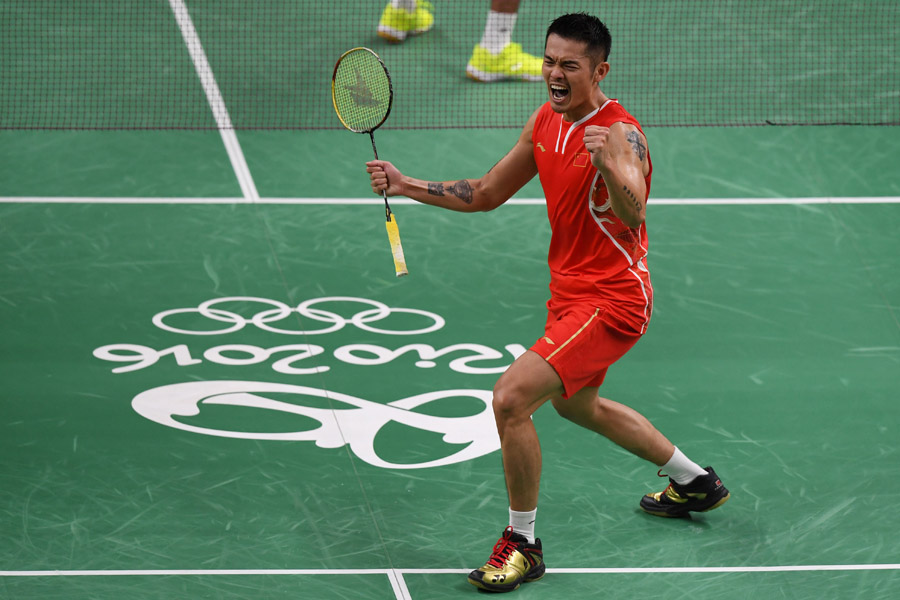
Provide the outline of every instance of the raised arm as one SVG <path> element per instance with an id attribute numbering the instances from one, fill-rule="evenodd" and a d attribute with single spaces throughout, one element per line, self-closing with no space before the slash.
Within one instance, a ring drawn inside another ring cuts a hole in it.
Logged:
<path id="1" fill-rule="evenodd" d="M 585 128 L 584 143 L 591 155 L 592 164 L 599 170 L 606 184 L 613 211 L 620 220 L 630 227 L 638 227 L 644 221 L 646 213 L 647 188 L 644 177 L 649 171 L 650 166 L 647 151 L 647 141 L 638 128 L 630 124 L 619 122 L 609 127 L 589 126 Z"/>
<path id="2" fill-rule="evenodd" d="M 376 160 L 366 163 L 372 186 L 373 192 L 380 195 L 383 189 L 389 196 L 402 195 L 423 203 L 461 212 L 489 211 L 501 205 L 536 175 L 537 167 L 533 156 L 532 135 L 536 115 L 536 111 L 528 120 L 513 148 L 481 178 L 438 182 L 423 180 L 405 176 L 388 161 Z"/>

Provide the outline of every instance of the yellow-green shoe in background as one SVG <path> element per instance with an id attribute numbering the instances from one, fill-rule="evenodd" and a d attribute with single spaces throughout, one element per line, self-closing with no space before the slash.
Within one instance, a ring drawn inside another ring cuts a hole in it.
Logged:
<path id="1" fill-rule="evenodd" d="M 500 53 L 495 55 L 479 44 L 475 48 L 466 68 L 467 76 L 472 79 L 482 82 L 490 82 L 508 79 L 516 79 L 530 81 L 542 81 L 542 59 L 524 52 L 521 45 L 517 43 L 508 43 Z"/>
<path id="2" fill-rule="evenodd" d="M 432 28 L 434 22 L 434 18 L 432 13 L 434 9 L 431 3 L 419 0 L 416 4 L 416 9 L 412 12 L 397 8 L 393 8 L 389 2 L 383 12 L 377 28 L 378 36 L 392 43 L 399 43 L 405 40 L 408 36 L 420 34 L 426 32 Z"/>

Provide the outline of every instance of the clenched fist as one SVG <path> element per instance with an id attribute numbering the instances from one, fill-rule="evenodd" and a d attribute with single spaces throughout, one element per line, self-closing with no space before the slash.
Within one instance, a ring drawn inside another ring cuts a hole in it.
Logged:
<path id="1" fill-rule="evenodd" d="M 585 128 L 583 140 L 586 148 L 591 155 L 591 162 L 596 168 L 600 169 L 605 160 L 609 156 L 610 134 L 610 129 L 606 127 L 590 125 Z"/>
<path id="2" fill-rule="evenodd" d="M 383 191 L 389 196 L 399 195 L 401 191 L 402 173 L 388 161 L 378 160 L 374 160 L 366 163 L 367 171 L 370 175 L 370 181 L 373 193 L 380 195 Z"/>

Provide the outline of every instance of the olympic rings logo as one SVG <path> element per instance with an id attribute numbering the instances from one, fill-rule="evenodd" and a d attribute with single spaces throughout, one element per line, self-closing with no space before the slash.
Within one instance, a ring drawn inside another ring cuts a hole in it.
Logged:
<path id="1" fill-rule="evenodd" d="M 251 324 L 258 328 L 269 332 L 286 335 L 321 335 L 339 331 L 349 324 L 367 332 L 389 335 L 420 335 L 430 333 L 444 327 L 445 321 L 440 315 L 424 310 L 408 308 L 393 308 L 381 302 L 369 299 L 349 296 L 337 296 L 309 299 L 294 307 L 275 300 L 250 296 L 233 296 L 208 300 L 193 308 L 180 308 L 163 311 L 155 315 L 152 320 L 153 324 L 160 329 L 174 333 L 192 335 L 218 335 L 236 332 Z M 420 315 L 431 323 L 420 329 L 395 330 L 376 327 L 369 323 L 381 321 L 396 313 Z M 217 329 L 199 331 L 180 328 L 166 322 L 172 315 L 196 313 L 207 319 L 228 325 Z M 257 303 L 272 307 L 257 312 L 249 318 L 232 311 L 215 307 L 223 304 L 236 302 Z M 337 313 L 319 308 L 323 303 L 358 303 L 372 307 L 356 312 L 351 318 L 346 318 Z M 302 324 L 304 319 L 328 324 L 324 327 L 312 329 L 284 329 L 270 324 L 289 318 L 293 313 L 297 314 L 298 324 Z"/>

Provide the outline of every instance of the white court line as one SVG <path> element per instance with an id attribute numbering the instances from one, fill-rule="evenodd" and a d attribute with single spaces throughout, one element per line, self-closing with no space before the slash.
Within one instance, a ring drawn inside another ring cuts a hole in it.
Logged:
<path id="1" fill-rule="evenodd" d="M 47 204 L 242 204 L 250 203 L 300 205 L 383 205 L 382 198 L 268 198 L 251 197 L 237 198 L 144 197 L 59 197 L 14 196 L 0 198 L 0 203 Z M 804 198 L 705 198 L 663 199 L 651 198 L 649 202 L 650 206 L 737 205 L 815 205 L 840 204 L 900 204 L 900 196 L 876 196 L 874 197 L 826 197 Z M 544 198 L 515 198 L 506 202 L 507 205 L 545 205 Z M 395 198 L 391 200 L 391 205 L 415 205 L 420 203 L 406 198 Z M 255 186 L 251 194 L 256 194 Z M 253 186 L 252 178 L 248 185 Z"/>
<path id="2" fill-rule="evenodd" d="M 245 576 L 249 575 L 282 576 L 371 575 L 387 575 L 396 600 L 413 600 L 402 574 L 447 574 L 462 575 L 468 573 L 469 569 L 235 569 L 231 570 L 130 570 L 0 571 L 0 577 L 142 576 Z M 547 574 L 568 574 L 591 575 L 614 574 L 677 574 L 803 572 L 880 571 L 900 571 L 900 564 L 852 564 L 848 565 L 789 565 L 767 566 L 701 567 L 593 568 L 547 568 Z"/>
<path id="3" fill-rule="evenodd" d="M 412 600 L 410 593 L 400 570 L 394 569 L 390 569 L 387 573 L 393 590 L 397 600 Z"/>
<path id="4" fill-rule="evenodd" d="M 402 593 L 409 594 L 402 574 L 467 574 L 471 569 L 399 569 L 261 569 L 135 570 L 46 570 L 24 571 L 0 571 L 0 577 L 63 577 L 86 576 L 236 576 L 263 575 L 288 576 L 351 575 L 385 575 L 392 579 L 392 586 L 395 582 Z M 603 574 L 720 573 L 812 572 L 857 571 L 889 571 L 900 570 L 900 563 L 888 564 L 805 565 L 739 566 L 698 567 L 583 568 L 547 568 L 547 574 Z"/>
<path id="5" fill-rule="evenodd" d="M 244 201 L 255 202 L 259 197 L 254 181 L 248 167 L 219 88 L 217 84 L 184 0 L 168 0 L 175 17 L 205 93 L 242 192 Z"/>

